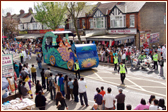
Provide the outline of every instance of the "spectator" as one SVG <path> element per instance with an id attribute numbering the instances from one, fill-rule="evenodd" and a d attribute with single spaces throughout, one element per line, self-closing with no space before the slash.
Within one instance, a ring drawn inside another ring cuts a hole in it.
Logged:
<path id="1" fill-rule="evenodd" d="M 159 104 L 157 105 L 161 108 L 163 109 L 161 110 L 166 110 L 165 102 L 164 99 L 159 99 Z"/>
<path id="2" fill-rule="evenodd" d="M 158 106 L 158 102 L 159 103 L 157 99 L 154 100 L 154 105 L 150 105 L 149 108 L 149 110 L 162 110 L 162 108 Z"/>
<path id="3" fill-rule="evenodd" d="M 115 97 L 114 97 L 112 93 L 111 95 L 111 88 L 108 88 L 107 91 L 108 93 L 105 94 L 103 98 L 103 102 L 105 103 L 105 110 L 114 110 L 115 108 Z"/>
<path id="4" fill-rule="evenodd" d="M 74 100 L 76 102 L 78 102 L 78 87 L 79 89 L 77 78 L 75 78 L 73 84 L 74 87 L 73 88 Z"/>
<path id="5" fill-rule="evenodd" d="M 130 104 L 127 104 L 126 107 L 127 110 L 131 110 L 132 108 Z"/>
<path id="6" fill-rule="evenodd" d="M 28 73 L 24 71 L 24 68 L 22 68 L 21 73 L 20 72 L 22 80 L 24 81 L 28 74 L 26 74 Z"/>
<path id="7" fill-rule="evenodd" d="M 36 69 L 32 63 L 31 74 L 32 72 L 32 82 L 34 83 L 35 82 L 36 84 Z"/>
<path id="8" fill-rule="evenodd" d="M 94 96 L 94 100 L 98 105 L 98 107 L 101 111 L 102 109 L 102 104 L 103 98 L 101 94 L 100 93 L 100 89 L 97 90 L 97 92 L 99 93 Z"/>
<path id="9" fill-rule="evenodd" d="M 100 94 L 104 97 L 104 96 L 106 92 L 104 91 L 104 87 L 102 85 Z"/>
<path id="10" fill-rule="evenodd" d="M 58 84 L 61 92 L 64 97 L 64 84 L 63 79 L 64 81 L 63 74 L 60 74 L 59 79 L 59 84 Z"/>
<path id="11" fill-rule="evenodd" d="M 38 109 L 41 110 L 45 110 L 46 100 L 45 96 L 42 95 L 42 91 L 39 91 L 37 97 L 36 95 L 35 101 L 36 107 L 40 108 Z"/>
<path id="12" fill-rule="evenodd" d="M 61 92 L 57 92 L 56 99 L 56 103 L 58 110 L 64 110 L 66 106 L 67 111 L 68 109 L 68 108 L 64 98 Z M 61 105 L 58 105 L 58 103 L 59 101 Z"/>
<path id="13" fill-rule="evenodd" d="M 59 84 L 58 78 L 59 80 L 59 73 L 58 73 L 55 78 L 56 78 L 56 91 L 60 91 L 60 89 L 58 85 L 59 85 L 58 82 Z"/>
<path id="14" fill-rule="evenodd" d="M 40 82 L 41 81 L 37 80 L 36 87 L 36 95 L 40 92 L 38 91 L 42 91 L 42 85 L 41 87 Z"/>
<path id="15" fill-rule="evenodd" d="M 117 97 L 115 97 L 117 100 L 117 110 L 125 110 L 125 103 L 124 105 L 125 99 L 125 94 L 122 93 L 123 90 L 121 89 L 119 89 L 119 94 L 115 96 Z"/>
<path id="16" fill-rule="evenodd" d="M 104 95 L 107 93 L 104 91 L 104 87 L 102 85 L 100 94 L 104 97 Z M 102 102 L 102 108 L 104 111 L 105 107 L 104 102 Z"/>
<path id="17" fill-rule="evenodd" d="M 162 74 L 164 74 L 163 70 L 164 62 L 163 57 L 161 57 L 160 64 L 160 76 L 164 79 L 165 79 L 164 75 Z"/>
<path id="18" fill-rule="evenodd" d="M 155 104 L 153 102 L 155 99 L 155 95 L 151 95 L 149 101 L 149 105 L 151 104 Z"/>
<path id="19" fill-rule="evenodd" d="M 73 101 L 74 98 L 73 97 L 73 82 L 71 78 L 69 78 L 68 86 L 70 90 L 70 94 Z"/>
<path id="20" fill-rule="evenodd" d="M 133 67 L 133 60 L 135 57 L 135 52 L 134 54 L 132 50 L 130 57 L 131 65 L 131 70 Z"/>
<path id="21" fill-rule="evenodd" d="M 146 103 L 145 99 L 142 98 L 140 104 L 136 106 L 137 107 L 133 110 L 149 110 L 149 105 L 146 105 Z"/>
<path id="22" fill-rule="evenodd" d="M 21 72 L 22 68 L 22 63 L 19 63 L 19 74 Z"/>
<path id="23" fill-rule="evenodd" d="M 79 88 L 79 92 L 81 105 L 84 106 L 82 96 L 84 99 L 86 107 L 89 106 L 88 103 L 88 101 L 86 91 L 86 81 L 85 83 L 84 78 L 81 78 L 79 82 L 78 80 Z"/>
<path id="24" fill-rule="evenodd" d="M 99 93 L 98 92 L 99 88 L 97 86 L 95 93 L 95 95 Z"/>
<path id="25" fill-rule="evenodd" d="M 123 64 L 125 64 L 126 58 L 125 49 L 122 54 L 122 57 L 121 57 Z"/>
<path id="26" fill-rule="evenodd" d="M 69 100 L 70 98 L 70 94 L 68 84 L 68 75 L 66 75 L 63 81 L 64 83 L 64 90 L 66 98 L 67 99 Z"/>
<path id="27" fill-rule="evenodd" d="M 91 110 L 99 110 L 98 105 L 97 103 L 94 103 L 93 108 L 92 106 Z"/>
<path id="28" fill-rule="evenodd" d="M 42 67 L 41 65 L 42 61 L 42 57 L 40 57 L 39 53 L 38 56 L 36 59 L 36 60 L 38 64 L 39 69 L 43 68 Z"/>
<path id="29" fill-rule="evenodd" d="M 50 67 L 48 67 L 48 69 L 44 71 L 44 76 L 46 80 L 45 82 L 47 83 L 47 91 L 49 91 L 49 88 L 48 79 L 50 76 L 51 70 L 50 72 Z"/>
<path id="30" fill-rule="evenodd" d="M 52 73 L 50 73 L 50 77 L 48 79 L 49 88 L 50 92 L 51 100 L 55 100 L 54 99 L 56 95 L 56 93 L 55 89 L 56 91 L 55 85 L 55 81 L 52 76 Z"/>
<path id="31" fill-rule="evenodd" d="M 42 84 L 42 88 L 46 89 L 45 80 L 44 72 L 44 68 L 42 68 L 41 75 Z"/>
<path id="32" fill-rule="evenodd" d="M 25 82 L 23 80 L 22 84 L 23 84 L 20 89 L 21 89 L 21 91 L 23 98 L 29 98 L 28 91 L 28 90 L 25 86 Z"/>
<path id="33" fill-rule="evenodd" d="M 19 80 L 18 89 L 20 95 L 22 95 L 21 88 L 22 84 L 22 80 Z"/>

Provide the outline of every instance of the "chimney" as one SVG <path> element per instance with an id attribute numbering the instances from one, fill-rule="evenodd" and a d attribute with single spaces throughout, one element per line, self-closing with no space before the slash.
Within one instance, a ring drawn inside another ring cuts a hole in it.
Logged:
<path id="1" fill-rule="evenodd" d="M 7 17 L 12 15 L 11 14 L 10 12 L 7 12 Z"/>
<path id="2" fill-rule="evenodd" d="M 23 14 L 24 14 L 24 10 L 20 10 L 20 15 Z"/>
<path id="3" fill-rule="evenodd" d="M 31 8 L 29 8 L 29 14 L 32 13 L 33 13 L 33 9 Z"/>

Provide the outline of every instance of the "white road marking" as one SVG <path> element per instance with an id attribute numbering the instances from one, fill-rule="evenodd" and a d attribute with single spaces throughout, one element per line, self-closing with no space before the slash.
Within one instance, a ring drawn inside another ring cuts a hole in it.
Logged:
<path id="1" fill-rule="evenodd" d="M 157 81 L 149 79 L 141 78 L 134 77 L 130 76 L 126 76 L 130 78 L 129 79 L 133 78 L 132 79 L 144 80 L 153 82 L 162 84 L 162 85 L 166 86 L 166 83 L 164 83 Z"/>
<path id="2" fill-rule="evenodd" d="M 100 80 L 101 78 L 102 82 L 104 80 L 94 71 L 93 71 L 95 75 L 96 73 L 97 78 L 98 76 Z"/>
<path id="3" fill-rule="evenodd" d="M 145 91 L 145 89 L 143 89 L 143 88 L 132 81 L 130 79 L 126 78 L 126 80 L 127 80 L 141 89 L 141 90 Z"/>
<path id="4" fill-rule="evenodd" d="M 129 85 L 126 85 L 126 87 L 132 89 L 140 91 L 146 92 L 150 94 L 153 94 L 158 95 L 164 97 L 165 97 L 167 96 L 159 93 L 158 93 L 150 91 L 144 90 L 140 90 L 139 88 L 135 88 Z M 117 86 L 120 84 L 112 82 L 111 82 L 103 80 L 103 82 L 104 82 L 116 85 Z M 86 77 L 92 79 L 99 81 L 101 80 L 97 79 L 87 76 L 84 77 Z M 84 75 L 82 75 L 80 76 L 84 76 Z"/>

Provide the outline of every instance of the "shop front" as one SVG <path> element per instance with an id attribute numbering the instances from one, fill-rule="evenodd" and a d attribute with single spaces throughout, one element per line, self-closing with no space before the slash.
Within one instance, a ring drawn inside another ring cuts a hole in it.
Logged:
<path id="1" fill-rule="evenodd" d="M 86 39 L 88 44 L 89 43 L 92 41 L 95 41 L 96 44 L 99 44 L 106 45 L 106 47 L 114 46 L 118 46 L 119 47 L 123 45 L 124 46 L 130 46 L 135 45 L 135 35 L 105 35 L 101 36 L 97 36 L 87 37 Z"/>

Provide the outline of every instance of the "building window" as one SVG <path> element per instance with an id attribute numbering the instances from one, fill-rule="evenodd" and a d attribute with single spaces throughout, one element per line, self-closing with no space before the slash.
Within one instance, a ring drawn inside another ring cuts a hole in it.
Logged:
<path id="1" fill-rule="evenodd" d="M 37 23 L 33 23 L 33 29 L 37 29 Z"/>
<path id="2" fill-rule="evenodd" d="M 125 16 L 111 16 L 110 20 L 111 18 L 110 24 L 111 28 L 114 28 L 125 27 Z"/>
<path id="3" fill-rule="evenodd" d="M 20 30 L 24 30 L 24 24 L 20 24 Z"/>
<path id="4" fill-rule="evenodd" d="M 94 23 L 93 21 L 94 27 L 95 28 L 101 28 L 99 29 L 104 28 L 105 28 L 105 18 L 104 17 L 100 17 L 98 18 L 94 18 Z"/>
<path id="5" fill-rule="evenodd" d="M 166 24 L 166 15 L 164 15 L 164 24 Z"/>
<path id="6" fill-rule="evenodd" d="M 94 22 L 92 18 L 90 20 L 89 18 L 90 25 L 90 29 L 94 28 Z"/>
<path id="7" fill-rule="evenodd" d="M 135 27 L 135 15 L 130 15 L 130 27 Z"/>

